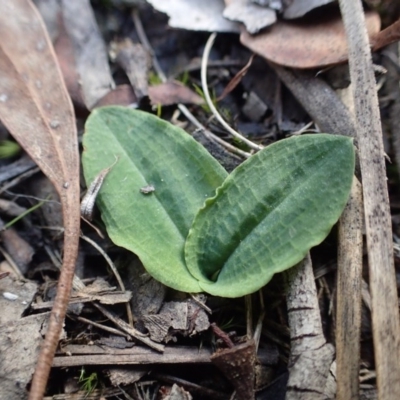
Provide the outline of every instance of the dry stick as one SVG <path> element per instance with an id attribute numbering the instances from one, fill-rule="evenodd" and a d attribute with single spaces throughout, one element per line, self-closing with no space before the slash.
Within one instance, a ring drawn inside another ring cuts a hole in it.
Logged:
<path id="1" fill-rule="evenodd" d="M 24 280 L 24 277 L 19 268 L 11 256 L 4 248 L 0 246 L 0 252 L 3 256 L 9 265 L 12 269 L 16 277 L 20 280 Z"/>
<path id="2" fill-rule="evenodd" d="M 308 254 L 305 259 L 296 266 L 287 271 L 285 275 L 287 282 L 287 303 L 291 344 L 291 353 L 289 363 L 289 378 L 287 386 L 286 400 L 319 400 L 324 398 L 330 370 L 334 357 L 334 350 L 332 345 L 326 342 L 323 332 L 316 287 L 313 272 L 310 255 Z"/>
<path id="3" fill-rule="evenodd" d="M 148 336 L 129 326 L 125 321 L 114 315 L 101 305 L 94 302 L 93 305 L 104 315 L 108 318 L 122 330 L 139 341 L 145 344 L 151 348 L 160 352 L 164 352 L 164 346 L 151 340 Z"/>
<path id="4" fill-rule="evenodd" d="M 386 180 L 386 173 L 378 101 L 368 39 L 361 2 L 360 0 L 339 0 L 348 41 L 349 53 L 350 76 L 353 83 L 353 93 L 355 107 L 360 164 L 363 183 L 364 206 L 372 304 L 372 318 L 375 360 L 377 372 L 378 399 L 400 399 L 400 367 L 398 361 L 400 357 L 400 326 L 394 264 L 390 208 Z"/>
<path id="5" fill-rule="evenodd" d="M 130 337 L 127 334 L 117 329 L 98 323 L 90 320 L 83 317 L 79 317 L 79 315 L 76 319 L 81 322 L 85 323 L 85 324 L 93 326 L 115 335 L 121 336 L 126 338 Z"/>
<path id="6" fill-rule="evenodd" d="M 336 356 L 337 370 L 336 374 L 337 386 L 337 400 L 358 399 L 359 395 L 360 336 L 361 332 L 361 298 L 362 276 L 362 230 L 363 222 L 362 199 L 362 187 L 358 180 L 354 177 L 352 189 L 349 200 L 339 222 L 339 238 L 337 284 L 337 307 L 336 330 Z"/>
<path id="7" fill-rule="evenodd" d="M 106 261 L 113 273 L 119 285 L 122 292 L 125 292 L 126 290 L 125 286 L 117 269 L 112 261 L 106 252 L 94 241 L 88 237 L 82 234 L 81 233 L 81 238 L 93 246 L 103 257 Z M 133 329 L 133 316 L 130 304 L 128 301 L 126 304 L 126 308 L 128 319 L 129 324 Z"/>

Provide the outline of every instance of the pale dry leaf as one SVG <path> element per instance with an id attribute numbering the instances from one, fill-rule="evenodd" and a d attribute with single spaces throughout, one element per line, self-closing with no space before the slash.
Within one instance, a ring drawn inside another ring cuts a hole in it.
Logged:
<path id="1" fill-rule="evenodd" d="M 239 32 L 239 24 L 225 19 L 222 15 L 224 8 L 224 0 L 204 0 L 200 1 L 196 0 L 147 0 L 155 9 L 166 14 L 170 17 L 169 23 L 170 27 L 197 31 L 224 32 Z"/>
<path id="2" fill-rule="evenodd" d="M 114 41 L 110 46 L 113 53 L 115 53 L 115 60 L 125 72 L 132 86 L 136 97 L 139 101 L 148 94 L 148 77 L 151 64 L 151 58 L 149 53 L 141 44 L 132 42 L 128 37 L 120 41 Z"/>
<path id="3" fill-rule="evenodd" d="M 74 0 L 63 2 L 59 0 L 34 0 L 51 36 L 68 91 L 76 107 L 84 109 L 92 109 L 96 103 L 108 93 L 114 85 L 108 62 L 106 47 L 100 33 L 90 5 L 88 1 Z"/>
<path id="4" fill-rule="evenodd" d="M 285 2 L 285 5 L 283 11 L 283 17 L 286 19 L 291 19 L 298 18 L 303 16 L 310 11 L 314 9 L 332 2 L 336 0 L 290 0 Z"/>
<path id="5" fill-rule="evenodd" d="M 262 29 L 275 23 L 277 19 L 275 10 L 252 3 L 248 0 L 224 0 L 227 5 L 223 12 L 223 16 L 228 19 L 234 21 L 243 22 L 248 32 L 252 34 L 258 33 Z"/>
<path id="6" fill-rule="evenodd" d="M 75 57 L 76 68 L 81 86 L 84 101 L 87 108 L 90 109 L 115 86 L 108 62 L 108 58 L 105 44 L 98 28 L 89 0 L 62 0 L 62 13 L 64 26 L 72 43 Z"/>
<path id="7" fill-rule="evenodd" d="M 0 118 L 11 133 L 52 182 L 60 195 L 63 211 L 64 233 L 64 252 L 63 267 L 60 277 L 57 295 L 50 319 L 49 327 L 39 360 L 31 391 L 31 399 L 42 399 L 48 375 L 61 330 L 71 286 L 77 253 L 80 221 L 79 206 L 79 157 L 76 127 L 73 109 L 55 58 L 55 54 L 39 13 L 31 2 L 26 0 L 16 0 L 12 2 L 0 2 Z"/>

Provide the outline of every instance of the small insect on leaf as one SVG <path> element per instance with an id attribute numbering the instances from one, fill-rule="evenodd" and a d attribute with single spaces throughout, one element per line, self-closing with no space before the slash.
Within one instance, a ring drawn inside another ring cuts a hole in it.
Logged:
<path id="1" fill-rule="evenodd" d="M 140 187 L 140 192 L 144 194 L 149 194 L 155 191 L 155 187 L 152 185 L 147 185 L 145 186 L 141 188 Z"/>

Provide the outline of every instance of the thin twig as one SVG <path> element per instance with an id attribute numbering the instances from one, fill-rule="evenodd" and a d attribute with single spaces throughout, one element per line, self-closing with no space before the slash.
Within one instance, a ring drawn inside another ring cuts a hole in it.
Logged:
<path id="1" fill-rule="evenodd" d="M 112 335 L 116 335 L 124 337 L 128 337 L 129 336 L 125 333 L 120 331 L 120 330 L 104 325 L 90 320 L 83 317 L 77 316 L 79 317 L 76 317 L 77 320 L 86 324 L 91 325 L 108 332 L 114 334 Z"/>
<path id="2" fill-rule="evenodd" d="M 186 106 L 182 104 L 178 104 L 177 107 L 193 125 L 201 131 L 207 138 L 220 144 L 233 153 L 237 154 L 245 158 L 249 158 L 252 154 L 244 151 L 236 147 L 225 141 L 207 129 L 206 129 L 204 125 L 200 123 L 194 115 L 190 111 Z"/>
<path id="3" fill-rule="evenodd" d="M 105 308 L 99 304 L 93 303 L 94 306 L 104 315 L 108 318 L 116 325 L 122 330 L 139 341 L 145 344 L 151 348 L 160 352 L 164 352 L 164 346 L 152 341 L 149 337 L 137 330 L 128 325 L 126 322 L 111 313 Z"/>
<path id="4" fill-rule="evenodd" d="M 106 261 L 113 273 L 121 289 L 121 291 L 125 292 L 126 290 L 124 284 L 118 271 L 114 264 L 110 258 L 104 250 L 94 241 L 88 237 L 81 233 L 80 237 L 88 243 L 92 245 L 103 257 Z M 129 324 L 132 328 L 133 326 L 133 316 L 131 308 L 129 301 L 127 304 L 126 302 L 126 307 Z"/>
<path id="5" fill-rule="evenodd" d="M 209 55 L 216 37 L 216 33 L 212 33 L 206 43 L 202 59 L 201 70 L 201 76 L 202 88 L 206 102 L 210 109 L 213 114 L 218 121 L 231 135 L 240 140 L 246 144 L 252 149 L 257 151 L 262 149 L 264 147 L 254 143 L 230 127 L 222 117 L 216 108 L 212 100 L 208 89 L 207 78 L 207 66 Z"/>
<path id="6" fill-rule="evenodd" d="M 211 325 L 210 326 L 215 335 L 216 336 L 223 341 L 228 348 L 233 348 L 234 346 L 234 344 L 228 334 L 221 329 L 215 324 L 217 323 L 211 323 Z"/>
<path id="7" fill-rule="evenodd" d="M 201 308 L 207 312 L 207 313 L 211 315 L 212 313 L 212 311 L 205 303 L 198 299 L 196 295 L 192 294 L 190 294 L 190 296 L 193 302 L 195 303 Z"/>
<path id="8" fill-rule="evenodd" d="M 17 277 L 22 280 L 24 277 L 17 265 L 9 253 L 4 249 L 0 246 L 0 252 L 13 270 Z"/>
<path id="9" fill-rule="evenodd" d="M 162 69 L 160 65 L 153 49 L 148 39 L 142 23 L 140 18 L 138 9 L 134 8 L 132 13 L 132 17 L 136 31 L 140 41 L 147 51 L 148 51 L 152 58 L 154 68 L 157 74 L 163 83 L 167 82 L 167 78 Z"/>
<path id="10" fill-rule="evenodd" d="M 0 195 L 6 191 L 10 188 L 15 186 L 25 179 L 29 178 L 30 177 L 39 172 L 40 172 L 40 168 L 36 167 L 36 168 L 31 169 L 22 174 L 21 174 L 0 188 Z"/>
<path id="11" fill-rule="evenodd" d="M 17 185 L 22 181 L 25 179 L 29 178 L 33 175 L 37 174 L 40 170 L 41 169 L 37 167 L 29 170 L 20 175 L 19 175 L 11 181 L 7 183 L 3 186 L 0 189 L 0 195 L 10 188 Z"/>

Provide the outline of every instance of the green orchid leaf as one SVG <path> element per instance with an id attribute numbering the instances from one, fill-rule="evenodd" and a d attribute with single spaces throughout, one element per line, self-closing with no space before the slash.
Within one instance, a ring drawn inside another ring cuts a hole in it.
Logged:
<path id="1" fill-rule="evenodd" d="M 82 160 L 86 182 L 90 184 L 100 172 L 114 164 L 106 178 L 100 191 L 97 200 L 108 234 L 114 243 L 133 252 L 138 256 L 149 273 L 156 279 L 168 286 L 185 292 L 198 292 L 202 289 L 186 268 L 184 257 L 184 244 L 194 217 L 206 199 L 215 195 L 215 189 L 221 185 L 227 174 L 217 161 L 200 145 L 183 130 L 148 113 L 121 107 L 105 107 L 93 111 L 86 124 L 83 141 L 84 151 Z"/>
<path id="2" fill-rule="evenodd" d="M 290 268 L 302 259 L 310 248 L 320 243 L 327 235 L 340 216 L 348 198 L 354 171 L 354 151 L 352 140 L 347 137 L 322 134 L 294 137 L 280 141 L 266 148 L 235 169 L 218 189 L 215 197 L 207 200 L 205 207 L 200 210 L 194 221 L 185 245 L 186 264 L 192 275 L 197 278 L 202 289 L 211 294 L 226 297 L 237 297 L 254 292 L 266 284 L 274 274 Z"/>

